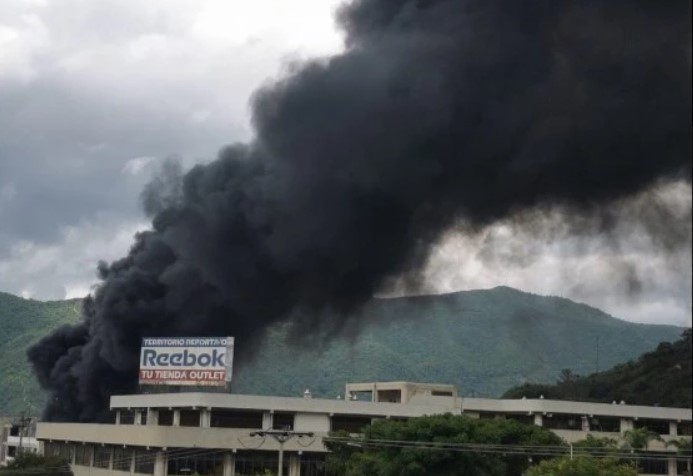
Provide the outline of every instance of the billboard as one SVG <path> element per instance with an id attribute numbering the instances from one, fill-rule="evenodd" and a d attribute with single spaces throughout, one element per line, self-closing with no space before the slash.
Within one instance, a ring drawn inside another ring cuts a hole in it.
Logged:
<path id="1" fill-rule="evenodd" d="M 234 337 L 160 338 L 143 338 L 140 357 L 139 380 L 140 385 L 179 385 L 202 386 L 223 386 L 230 382 L 232 374 Z"/>

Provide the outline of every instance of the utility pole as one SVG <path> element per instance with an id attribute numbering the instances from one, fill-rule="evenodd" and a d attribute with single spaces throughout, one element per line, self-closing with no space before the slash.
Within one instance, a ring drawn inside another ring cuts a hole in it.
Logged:
<path id="1" fill-rule="evenodd" d="M 20 456 L 23 452 L 23 440 L 26 428 L 28 428 L 31 422 L 31 418 L 25 416 L 25 412 L 21 412 L 21 416 L 15 423 L 19 429 L 19 443 L 17 451 L 17 455 Z"/>
<path id="2" fill-rule="evenodd" d="M 278 470 L 277 472 L 278 476 L 283 476 L 283 460 L 284 444 L 288 441 L 296 437 L 314 437 L 314 432 L 304 432 L 288 430 L 275 430 L 269 429 L 267 430 L 259 431 L 250 433 L 250 436 L 256 436 L 261 437 L 270 436 L 274 438 L 279 444 Z"/>

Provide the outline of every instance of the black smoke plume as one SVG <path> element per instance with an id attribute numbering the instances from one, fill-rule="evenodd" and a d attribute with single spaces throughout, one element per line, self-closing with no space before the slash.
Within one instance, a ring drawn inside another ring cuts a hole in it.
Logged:
<path id="1" fill-rule="evenodd" d="M 338 325 L 339 317 L 326 322 L 322 315 L 343 316 L 372 296 L 389 276 L 416 276 L 432 244 L 448 227 L 462 220 L 472 230 L 548 204 L 566 207 L 571 213 L 589 215 L 662 179 L 691 179 L 691 1 L 359 0 L 341 9 L 337 18 L 346 35 L 344 53 L 294 66 L 285 77 L 255 93 L 252 111 L 255 139 L 223 149 L 216 160 L 180 175 L 172 168 L 145 191 L 145 207 L 152 216 L 152 230 L 139 234 L 126 258 L 98 268 L 102 283 L 85 305 L 83 323 L 54 332 L 29 350 L 29 356 L 41 384 L 53 394 L 44 415 L 49 420 L 93 420 L 103 418 L 110 394 L 136 391 L 139 345 L 141 336 L 234 335 L 238 343 L 238 358 L 246 359 L 267 325 L 289 318 L 299 330 Z"/>

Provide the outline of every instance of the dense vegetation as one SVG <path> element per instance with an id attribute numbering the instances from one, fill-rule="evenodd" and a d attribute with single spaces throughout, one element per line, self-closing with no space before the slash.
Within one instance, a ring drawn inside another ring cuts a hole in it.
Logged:
<path id="1" fill-rule="evenodd" d="M 316 396 L 333 398 L 342 392 L 346 381 L 392 380 L 434 381 L 455 384 L 463 395 L 498 396 L 506 389 L 528 381 L 552 382 L 564 367 L 582 373 L 624 362 L 654 348 L 659 342 L 676 339 L 682 331 L 677 327 L 634 324 L 615 319 L 596 309 L 561 298 L 537 296 L 502 287 L 489 290 L 462 292 L 444 295 L 375 300 L 360 311 L 361 328 L 354 332 L 347 326 L 341 337 L 330 340 L 312 335 L 287 342 L 288 326 L 272 328 L 252 362 L 237 367 L 232 386 L 234 392 L 300 396 L 307 387 Z M 0 415 L 17 415 L 22 409 L 37 415 L 46 399 L 32 377 L 26 359 L 26 348 L 51 329 L 79 319 L 79 301 L 38 302 L 0 293 Z"/>
<path id="2" fill-rule="evenodd" d="M 5 476 L 58 476 L 72 476 L 73 474 L 69 464 L 63 459 L 59 457 L 38 455 L 34 453 L 27 453 L 19 456 L 6 467 L 0 469 L 0 475 Z"/>
<path id="3" fill-rule="evenodd" d="M 566 457 L 543 461 L 539 464 L 528 469 L 524 476 L 637 476 L 637 471 L 631 464 L 620 462 L 616 459 L 604 458 L 583 457 L 571 459 Z"/>
<path id="4" fill-rule="evenodd" d="M 315 395 L 333 398 L 344 391 L 343 382 L 387 380 L 430 381 L 455 384 L 463 396 L 499 396 L 507 389 L 526 382 L 554 382 L 565 367 L 584 374 L 625 362 L 653 349 L 659 342 L 675 340 L 681 334 L 682 328 L 628 323 L 614 318 L 594 308 L 562 298 L 537 296 L 505 287 L 495 289 L 463 292 L 437 296 L 426 296 L 372 301 L 361 313 L 369 324 L 350 340 L 322 341 L 314 336 L 298 340 L 293 348 L 282 343 L 288 329 L 275 327 L 265 343 L 258 348 L 258 354 L 254 362 L 237 370 L 232 387 L 236 392 L 287 395 L 301 395 L 307 387 Z"/>
<path id="5" fill-rule="evenodd" d="M 27 348 L 51 330 L 68 323 L 74 322 L 78 319 L 80 308 L 79 300 L 44 302 L 24 299 L 5 293 L 0 293 L 0 415 L 17 415 L 22 411 L 37 415 L 43 407 L 45 396 L 30 372 L 26 354 Z"/>
<path id="6" fill-rule="evenodd" d="M 693 385 L 692 372 L 692 353 L 691 330 L 687 329 L 678 341 L 661 343 L 654 351 L 643 354 L 639 359 L 617 366 L 604 372 L 594 373 L 585 377 L 580 377 L 567 370 L 563 372 L 556 385 L 527 384 L 511 389 L 504 396 L 508 398 L 537 398 L 542 395 L 546 398 L 579 400 L 600 402 L 625 401 L 630 404 L 658 405 L 691 408 L 693 403 L 692 389 Z"/>
<path id="7" fill-rule="evenodd" d="M 380 420 L 365 428 L 362 437 L 351 438 L 346 435 L 336 435 L 326 444 L 332 452 L 328 456 L 328 466 L 337 474 L 349 476 L 519 476 L 538 458 L 526 447 L 559 448 L 566 445 L 561 439 L 549 431 L 539 427 L 504 419 L 484 420 L 449 414 L 410 419 L 406 421 Z"/>

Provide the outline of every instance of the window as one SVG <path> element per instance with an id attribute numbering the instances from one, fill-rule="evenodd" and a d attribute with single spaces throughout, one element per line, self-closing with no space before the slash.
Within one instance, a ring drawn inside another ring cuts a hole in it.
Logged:
<path id="1" fill-rule="evenodd" d="M 643 458 L 638 461 L 638 472 L 641 473 L 657 475 L 664 475 L 668 474 L 668 464 L 666 458 L 657 459 L 647 458 Z"/>
<path id="2" fill-rule="evenodd" d="M 272 415 L 272 429 L 279 430 L 293 430 L 294 426 L 294 413 L 285 413 L 277 412 Z"/>
<path id="3" fill-rule="evenodd" d="M 325 461 L 325 455 L 316 453 L 305 453 L 300 456 L 300 476 L 332 476 L 333 473 L 327 472 Z"/>
<path id="4" fill-rule="evenodd" d="M 568 414 L 554 414 L 551 416 L 547 415 L 542 418 L 542 426 L 548 429 L 567 430 L 582 430 L 582 418 L 580 415 Z"/>
<path id="5" fill-rule="evenodd" d="M 180 410 L 179 415 L 180 413 L 180 426 L 191 427 L 200 427 L 200 412 L 196 410 Z"/>
<path id="6" fill-rule="evenodd" d="M 145 425 L 147 424 L 147 420 L 148 414 L 147 410 L 144 410 L 139 412 L 140 416 L 140 423 L 141 425 Z"/>
<path id="7" fill-rule="evenodd" d="M 401 390 L 381 390 L 377 392 L 377 397 L 379 402 L 400 403 L 401 401 Z"/>
<path id="8" fill-rule="evenodd" d="M 512 420 L 529 425 L 533 425 L 535 421 L 534 415 L 518 414 L 509 414 L 505 416 L 507 420 Z M 543 422 L 543 426 L 546 426 L 547 419 L 544 416 Z"/>
<path id="9" fill-rule="evenodd" d="M 453 396 L 453 392 L 451 391 L 438 391 L 434 390 L 433 392 L 432 390 L 432 396 L 438 396 L 451 397 Z"/>
<path id="10" fill-rule="evenodd" d="M 135 411 L 125 409 L 127 410 L 120 410 L 119 412 L 120 418 L 119 420 L 120 424 L 125 425 L 130 425 L 134 424 L 135 420 Z"/>
<path id="11" fill-rule="evenodd" d="M 236 453 L 235 476 L 253 476 L 267 473 L 276 474 L 278 463 L 277 453 L 273 451 L 239 451 Z M 289 469 L 288 460 L 290 459 L 288 453 L 284 454 L 284 474 L 289 474 L 288 469 Z"/>
<path id="12" fill-rule="evenodd" d="M 167 471 L 167 475 L 189 475 L 196 474 L 202 476 L 223 476 L 223 451 L 201 450 L 191 454 L 190 450 L 179 450 L 172 451 L 168 458 Z M 239 472 L 235 474 L 239 476 Z"/>
<path id="13" fill-rule="evenodd" d="M 234 428 L 251 429 L 262 429 L 263 421 L 263 413 L 261 412 L 221 410 L 212 410 L 211 415 L 211 426 L 214 427 Z"/>
<path id="14" fill-rule="evenodd" d="M 130 472 L 131 468 L 132 459 L 133 451 L 131 448 L 115 447 L 113 454 L 113 462 L 112 466 L 113 470 L 125 471 Z"/>
<path id="15" fill-rule="evenodd" d="M 676 463 L 677 465 L 677 475 L 685 475 L 690 476 L 691 472 L 691 462 L 690 457 L 688 460 L 682 459 L 678 459 Z"/>
<path id="16" fill-rule="evenodd" d="M 93 449 L 91 445 L 77 445 L 75 449 L 75 464 L 83 466 L 91 466 L 92 453 Z"/>
<path id="17" fill-rule="evenodd" d="M 69 444 L 61 444 L 60 446 L 59 444 L 58 456 L 67 461 L 71 463 L 73 459 L 73 456 L 74 446 Z"/>
<path id="18" fill-rule="evenodd" d="M 589 419 L 590 430 L 600 432 L 608 432 L 619 433 L 620 429 L 621 423 L 619 418 L 601 417 L 594 417 Z"/>
<path id="19" fill-rule="evenodd" d="M 173 420 L 174 412 L 171 410 L 159 410 L 158 415 L 158 424 L 161 426 L 172 426 L 173 424 Z"/>
<path id="20" fill-rule="evenodd" d="M 50 443 L 46 443 L 44 448 L 44 452 L 46 456 L 58 456 L 59 454 L 60 448 L 60 444 L 58 443 L 48 442 Z"/>
<path id="21" fill-rule="evenodd" d="M 16 456 L 17 448 L 16 446 L 9 446 L 8 449 L 8 456 L 13 458 Z"/>
<path id="22" fill-rule="evenodd" d="M 360 433 L 364 427 L 371 424 L 371 418 L 368 417 L 345 415 L 334 415 L 331 419 L 331 431 L 345 431 L 349 433 Z"/>
<path id="23" fill-rule="evenodd" d="M 678 422 L 677 427 L 677 434 L 680 436 L 691 436 L 692 434 L 692 425 L 690 421 L 683 422 L 682 420 L 682 422 Z"/>
<path id="24" fill-rule="evenodd" d="M 94 459 L 93 466 L 99 468 L 104 468 L 108 469 L 110 466 L 111 452 L 112 448 L 108 446 L 97 446 L 94 452 Z"/>
<path id="25" fill-rule="evenodd" d="M 156 451 L 152 450 L 141 449 L 137 449 L 135 453 L 134 472 L 140 474 L 153 474 L 156 457 Z"/>
<path id="26" fill-rule="evenodd" d="M 664 420 L 656 420 L 640 419 L 634 421 L 634 427 L 637 429 L 646 429 L 655 433 L 662 435 L 668 435 L 670 431 L 670 426 L 668 421 Z"/>

